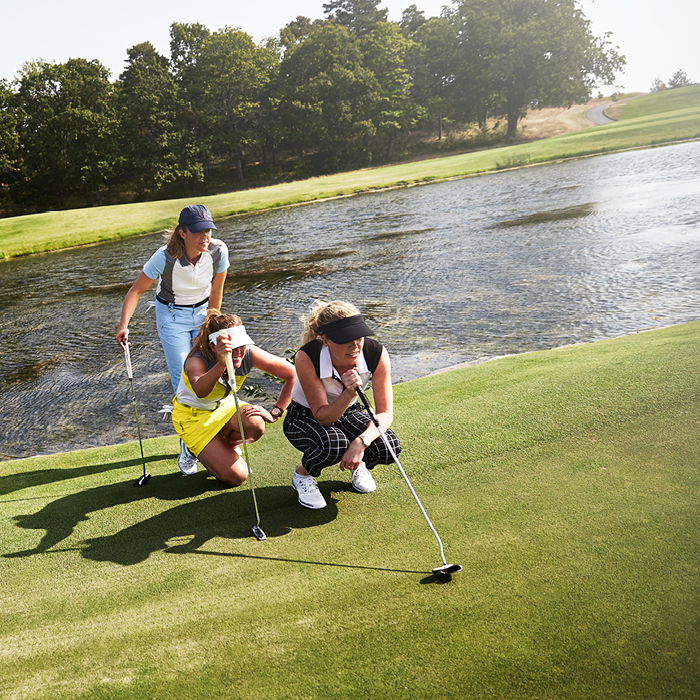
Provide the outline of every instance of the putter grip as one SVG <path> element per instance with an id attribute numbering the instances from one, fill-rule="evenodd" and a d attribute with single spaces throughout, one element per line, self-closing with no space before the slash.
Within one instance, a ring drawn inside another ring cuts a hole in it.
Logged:
<path id="1" fill-rule="evenodd" d="M 231 353 L 227 353 L 225 357 L 226 366 L 228 374 L 228 381 L 230 386 L 234 389 L 235 378 L 235 374 L 233 366 Z"/>

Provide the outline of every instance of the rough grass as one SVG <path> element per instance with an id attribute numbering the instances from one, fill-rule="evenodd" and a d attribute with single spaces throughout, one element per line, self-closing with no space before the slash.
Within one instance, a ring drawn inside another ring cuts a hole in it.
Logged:
<path id="1" fill-rule="evenodd" d="M 288 206 L 378 189 L 403 186 L 469 176 L 501 169 L 634 148 L 640 148 L 682 140 L 700 138 L 700 85 L 650 95 L 624 104 L 624 110 L 631 110 L 635 116 L 616 123 L 582 130 L 539 141 L 456 155 L 351 172 L 255 189 L 199 198 L 217 218 L 282 206 Z M 191 200 L 179 199 L 166 201 L 118 205 L 67 211 L 57 211 L 0 220 L 0 259 L 117 239 L 162 230 L 175 224 L 178 212 Z"/>
<path id="2" fill-rule="evenodd" d="M 405 448 L 401 460 L 445 542 L 448 562 L 462 563 L 465 571 L 443 582 L 429 572 L 440 563 L 438 545 L 395 467 L 377 467 L 378 492 L 362 496 L 350 490 L 347 478 L 331 467 L 319 482 L 330 506 L 321 512 L 301 509 L 288 482 L 297 457 L 276 424 L 250 454 L 267 542 L 257 542 L 249 531 L 255 521 L 249 488 L 222 490 L 202 473 L 186 479 L 175 472 L 176 438 L 148 440 L 145 446 L 151 480 L 142 490 L 131 486 L 142 470 L 137 443 L 1 464 L 0 698 L 291 698 L 693 698 L 700 684 L 700 562 L 698 430 L 700 423 L 700 322 L 597 343 L 506 358 L 397 385 L 395 426 Z"/>

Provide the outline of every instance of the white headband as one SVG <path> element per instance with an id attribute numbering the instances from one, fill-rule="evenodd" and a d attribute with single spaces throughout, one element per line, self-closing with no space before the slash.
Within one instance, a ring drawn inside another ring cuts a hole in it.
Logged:
<path id="1" fill-rule="evenodd" d="M 255 343 L 247 333 L 244 326 L 237 326 L 220 330 L 209 335 L 209 341 L 216 344 L 217 338 L 221 335 L 225 335 L 230 336 L 234 347 L 240 347 L 246 345 L 255 345 Z"/>

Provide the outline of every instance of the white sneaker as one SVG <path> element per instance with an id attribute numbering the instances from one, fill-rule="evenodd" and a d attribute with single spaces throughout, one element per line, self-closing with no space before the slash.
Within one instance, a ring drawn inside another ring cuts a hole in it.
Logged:
<path id="1" fill-rule="evenodd" d="M 359 466 L 353 471 L 352 480 L 352 485 L 354 489 L 360 493 L 369 493 L 375 491 L 377 487 L 374 479 L 370 472 L 367 468 L 365 463 L 361 462 Z"/>
<path id="2" fill-rule="evenodd" d="M 178 467 L 181 472 L 186 475 L 191 475 L 197 473 L 197 457 L 190 451 L 182 440 L 180 440 L 181 449 L 178 459 Z"/>
<path id="3" fill-rule="evenodd" d="M 299 503 L 307 508 L 316 509 L 323 509 L 327 504 L 318 487 L 313 477 L 304 475 L 298 474 L 295 467 L 292 480 L 292 486 L 297 491 Z"/>

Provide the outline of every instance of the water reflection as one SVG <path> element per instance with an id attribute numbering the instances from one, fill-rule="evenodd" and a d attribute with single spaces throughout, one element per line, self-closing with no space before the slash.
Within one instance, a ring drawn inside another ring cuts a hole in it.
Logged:
<path id="1" fill-rule="evenodd" d="M 229 245 L 232 263 L 225 290 L 224 310 L 240 314 L 259 345 L 280 354 L 299 343 L 299 316 L 314 298 L 346 298 L 357 302 L 392 353 L 394 380 L 403 381 L 461 362 L 615 336 L 641 328 L 687 321 L 698 317 L 700 254 L 700 144 L 693 143 L 361 196 L 222 221 L 219 234 Z M 0 379 L 3 457 L 27 456 L 134 439 L 133 411 L 122 353 L 113 339 L 124 294 L 163 237 L 155 235 L 0 264 L 1 324 L 4 362 Z M 171 434 L 171 427 L 158 411 L 171 397 L 165 363 L 155 330 L 155 318 L 144 297 L 132 321 L 131 333 L 136 392 L 144 436 Z"/>

